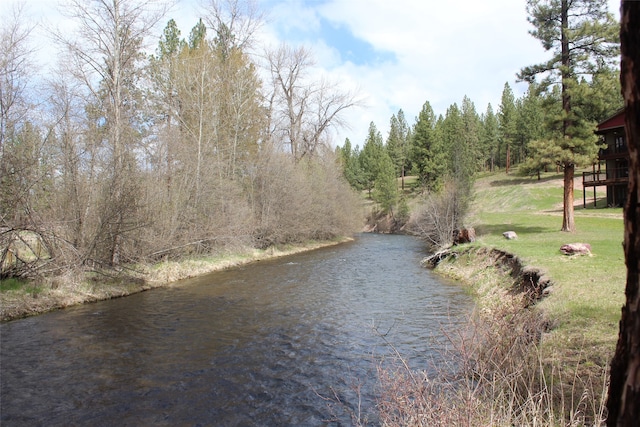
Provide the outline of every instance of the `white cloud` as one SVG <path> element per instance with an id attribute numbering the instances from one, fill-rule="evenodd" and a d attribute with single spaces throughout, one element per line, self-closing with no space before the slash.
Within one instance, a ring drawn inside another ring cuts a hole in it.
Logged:
<path id="1" fill-rule="evenodd" d="M 320 61 L 325 72 L 350 84 L 357 83 L 368 104 L 367 111 L 352 111 L 349 115 L 351 129 L 342 132 L 335 142 L 341 144 L 347 135 L 354 144 L 362 144 L 367 133 L 369 122 L 373 121 L 386 138 L 390 116 L 402 108 L 410 125 L 426 100 L 430 102 L 437 114 L 444 114 L 449 105 L 455 102 L 460 103 L 465 95 L 474 102 L 479 113 L 484 112 L 489 102 L 497 110 L 504 84 L 508 81 L 518 96 L 526 90 L 525 84 L 516 84 L 516 74 L 522 67 L 549 59 L 549 55 L 528 32 L 532 28 L 527 21 L 526 0 L 459 0 L 454 2 L 438 0 L 329 0 L 325 2 L 306 2 L 308 9 L 297 16 L 298 28 L 306 28 L 298 23 L 315 10 L 313 25 L 306 27 L 310 36 L 323 37 L 317 33 L 319 16 L 335 24 L 348 28 L 354 36 L 365 41 L 378 51 L 392 53 L 395 60 L 354 66 L 345 56 L 342 62 L 336 63 L 335 54 L 326 62 Z M 617 10 L 618 1 L 609 0 L 611 11 Z"/>
<path id="2" fill-rule="evenodd" d="M 523 66 L 545 58 L 542 48 L 529 34 L 524 1 L 488 1 L 461 0 L 454 2 L 432 1 L 401 1 L 395 2 L 355 0 L 347 1 L 334 0 L 319 9 L 323 16 L 347 26 L 356 35 L 380 50 L 393 52 L 397 61 L 393 62 L 354 69 L 362 83 L 363 90 L 378 101 L 371 112 L 372 119 L 385 137 L 390 117 L 401 107 L 411 124 L 425 101 L 429 101 L 437 113 L 444 113 L 449 105 L 460 102 L 465 95 L 469 96 L 481 113 L 490 101 L 495 108 L 505 82 L 514 85 L 516 72 Z M 366 135 L 368 123 L 358 123 L 353 135 L 354 143 L 360 142 Z"/>
<path id="3" fill-rule="evenodd" d="M 367 107 L 348 112 L 350 128 L 339 133 L 333 142 L 341 144 L 348 136 L 354 145 L 363 143 L 370 121 L 374 122 L 385 138 L 390 117 L 402 108 L 411 125 L 425 101 L 429 101 L 437 114 L 444 114 L 448 106 L 461 100 L 466 95 L 474 102 L 479 113 L 484 111 L 489 101 L 496 111 L 504 84 L 509 81 L 517 95 L 522 94 L 526 86 L 515 84 L 515 76 L 521 67 L 546 60 L 549 56 L 528 32 L 531 28 L 526 19 L 526 0 L 395 0 L 260 0 L 260 4 L 269 8 L 267 21 L 260 35 L 260 43 L 273 46 L 282 41 L 303 42 L 314 51 L 319 73 L 323 73 L 349 90 L 358 90 Z M 201 0 L 179 0 L 167 18 L 159 24 L 158 35 L 169 18 L 175 19 L 185 39 L 198 20 Z M 56 0 L 26 0 L 27 10 L 34 22 L 46 21 L 64 29 L 65 22 L 56 10 Z M 353 52 L 354 46 L 345 46 L 342 52 L 335 33 L 332 42 L 325 36 L 331 29 L 350 32 L 368 52 Z M 41 49 L 41 62 L 55 61 L 55 54 L 45 36 L 46 31 L 38 30 Z M 0 0 L 0 16 L 6 16 L 12 1 Z M 608 0 L 610 10 L 618 16 L 619 0 Z M 357 56 L 369 55 L 369 61 L 357 61 Z M 158 42 L 150 39 L 152 47 Z"/>

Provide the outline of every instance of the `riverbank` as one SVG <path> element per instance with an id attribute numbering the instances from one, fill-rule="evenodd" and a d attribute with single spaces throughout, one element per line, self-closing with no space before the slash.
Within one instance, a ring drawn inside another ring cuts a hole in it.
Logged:
<path id="1" fill-rule="evenodd" d="M 604 411 L 609 365 L 615 349 L 621 308 L 624 302 L 625 265 L 621 243 L 623 239 L 622 209 L 596 209 L 582 206 L 582 188 L 577 181 L 575 188 L 575 217 L 577 229 L 575 233 L 561 233 L 563 184 L 561 175 L 547 174 L 540 180 L 502 174 L 480 176 L 476 183 L 476 194 L 467 225 L 474 227 L 478 238 L 476 242 L 456 247 L 438 263 L 437 272 L 467 284 L 473 294 L 478 296 L 479 308 L 489 321 L 487 328 L 497 330 L 489 344 L 490 351 L 484 361 L 496 366 L 490 375 L 483 375 L 488 390 L 500 390 L 501 386 L 507 387 L 499 397 L 510 396 L 510 400 L 498 404 L 495 395 L 484 396 L 483 405 L 491 406 L 484 415 L 493 417 L 506 407 L 511 411 L 505 425 L 529 425 L 531 420 L 545 420 L 554 425 L 596 425 L 607 416 Z M 575 242 L 588 243 L 591 247 L 591 254 L 567 256 L 559 250 L 562 245 Z M 506 369 L 504 364 L 495 365 L 498 353 L 504 349 L 514 353 L 505 357 Z M 517 239 L 507 240 L 502 234 L 507 231 L 515 231 Z M 506 378 L 502 384 L 494 384 L 495 378 Z M 489 340 L 484 336 L 482 346 Z M 513 406 L 516 401 L 521 410 Z M 529 399 L 518 400 L 522 395 Z"/>
<path id="2" fill-rule="evenodd" d="M 540 270 L 525 265 L 519 257 L 505 251 L 479 244 L 457 246 L 425 260 L 436 272 L 466 286 L 476 299 L 476 311 L 468 320 L 467 329 L 456 335 L 447 335 L 450 348 L 441 358 L 448 361 L 444 366 L 436 365 L 432 372 L 412 372 L 405 368 L 381 371 L 382 393 L 379 405 L 384 425 L 572 425 L 602 425 L 606 417 L 605 403 L 608 380 L 608 359 L 604 366 L 598 364 L 599 354 L 589 347 L 585 348 L 577 361 L 570 345 L 559 345 L 552 337 L 561 327 L 559 319 L 551 317 L 542 305 L 553 296 L 558 285 Z M 452 379 L 451 369 L 458 374 Z"/>
<path id="3" fill-rule="evenodd" d="M 271 247 L 263 250 L 252 248 L 245 248 L 210 256 L 206 256 L 178 261 L 167 261 L 154 264 L 141 264 L 128 266 L 120 270 L 86 271 L 73 271 L 60 276 L 44 278 L 27 282 L 18 282 L 13 286 L 8 286 L 0 292 L 0 321 L 7 321 L 39 314 L 80 304 L 122 297 L 156 288 L 167 286 L 178 286 L 181 280 L 187 279 L 247 264 L 313 250 L 343 243 L 354 239 L 345 237 L 328 241 L 313 241 L 302 244 Z"/>
<path id="4" fill-rule="evenodd" d="M 552 326 L 550 320 L 538 305 L 553 287 L 553 282 L 538 269 L 525 265 L 520 258 L 504 251 L 482 245 L 459 245 L 424 259 L 423 265 L 466 288 L 476 301 L 474 313 L 469 316 L 466 328 L 456 334 L 444 333 L 449 345 L 447 351 L 439 357 L 448 363 L 435 365 L 429 372 L 412 372 L 407 367 L 381 371 L 381 416 L 385 425 L 431 425 L 438 426 L 461 425 L 565 425 L 565 419 L 571 418 L 568 425 L 600 425 L 589 421 L 603 418 L 590 409 L 583 410 L 584 404 L 598 402 L 599 392 L 576 383 L 565 398 L 566 368 L 546 358 L 540 350 L 540 345 Z M 580 393 L 574 401 L 572 393 Z"/>

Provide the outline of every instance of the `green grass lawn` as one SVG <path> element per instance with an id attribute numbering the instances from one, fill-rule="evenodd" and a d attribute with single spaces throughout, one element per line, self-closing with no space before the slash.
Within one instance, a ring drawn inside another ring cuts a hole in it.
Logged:
<path id="1" fill-rule="evenodd" d="M 476 181 L 476 193 L 468 223 L 476 229 L 479 244 L 502 249 L 520 257 L 527 265 L 538 268 L 551 278 L 553 285 L 550 296 L 538 304 L 547 314 L 554 328 L 543 344 L 555 351 L 575 354 L 585 361 L 602 366 L 608 363 L 614 351 L 622 305 L 624 301 L 624 288 L 626 273 L 622 243 L 623 239 L 622 209 L 593 209 L 593 199 L 586 210 L 582 206 L 582 191 L 576 185 L 575 198 L 576 205 L 575 218 L 577 231 L 573 233 L 561 232 L 562 218 L 562 176 L 557 174 L 544 174 L 541 181 L 501 173 L 483 176 Z M 559 250 L 562 244 L 575 242 L 589 243 L 592 248 L 592 256 L 565 256 Z M 506 240 L 501 234 L 510 229 L 518 234 L 518 240 Z M 603 196 L 605 189 L 599 189 Z"/>

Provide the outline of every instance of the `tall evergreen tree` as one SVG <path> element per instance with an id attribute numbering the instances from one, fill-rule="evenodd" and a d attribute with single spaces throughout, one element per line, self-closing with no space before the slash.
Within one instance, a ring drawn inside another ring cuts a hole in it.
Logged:
<path id="1" fill-rule="evenodd" d="M 516 122 L 517 114 L 514 95 L 510 86 L 507 81 L 504 86 L 501 99 L 501 102 L 498 113 L 499 129 L 499 139 L 502 152 L 505 156 L 504 161 L 505 172 L 508 174 L 511 166 L 511 152 L 516 136 Z"/>
<path id="2" fill-rule="evenodd" d="M 189 50 L 193 51 L 199 48 L 203 42 L 206 42 L 206 27 L 201 18 L 200 18 L 198 22 L 192 29 L 189 36 L 188 44 Z"/>
<path id="3" fill-rule="evenodd" d="M 494 170 L 499 144 L 499 135 L 498 120 L 496 115 L 493 110 L 492 105 L 488 104 L 486 112 L 483 115 L 481 119 L 480 148 L 483 162 L 483 167 L 491 171 Z"/>
<path id="4" fill-rule="evenodd" d="M 368 135 L 359 157 L 360 161 L 360 165 L 363 172 L 363 181 L 364 187 L 369 193 L 370 197 L 380 170 L 380 160 L 384 150 L 385 150 L 383 142 L 382 136 L 373 122 L 371 122 L 369 128 Z"/>
<path id="5" fill-rule="evenodd" d="M 409 167 L 410 130 L 405 118 L 403 110 L 401 108 L 396 115 L 393 115 L 390 121 L 390 128 L 389 135 L 387 139 L 387 150 L 393 162 L 396 171 L 396 175 L 401 178 L 401 186 L 404 191 L 404 180 L 405 174 Z"/>
<path id="6" fill-rule="evenodd" d="M 430 104 L 427 100 L 423 106 L 417 118 L 413 128 L 412 137 L 412 160 L 413 166 L 419 177 L 421 183 L 428 191 L 437 190 L 442 182 L 444 173 L 446 169 L 446 158 L 443 144 L 436 131 L 436 117 Z"/>
<path id="7" fill-rule="evenodd" d="M 381 150 L 378 162 L 378 172 L 375 180 L 372 197 L 380 206 L 382 213 L 391 213 L 398 200 L 398 188 L 393 161 L 386 150 Z"/>
<path id="8" fill-rule="evenodd" d="M 591 121 L 600 122 L 610 117 L 623 107 L 623 100 L 620 85 L 619 68 L 604 65 L 597 68 L 590 81 L 583 81 L 586 88 L 584 95 L 580 100 L 586 118 Z"/>
<path id="9" fill-rule="evenodd" d="M 343 147 L 337 147 L 338 154 L 343 167 L 343 175 L 352 188 L 359 190 L 363 190 L 363 174 L 360 166 L 358 157 L 359 153 L 357 147 L 353 150 L 349 138 L 346 138 Z"/>
<path id="10" fill-rule="evenodd" d="M 454 186 L 453 197 L 454 221 L 455 227 L 460 227 L 470 203 L 475 169 L 474 147 L 469 143 L 476 138 L 470 131 L 468 124 L 470 112 L 476 111 L 469 105 L 470 101 L 465 97 L 465 115 L 455 103 L 448 108 L 444 119 L 441 123 L 442 136 L 448 160 L 448 175 Z"/>
<path id="11" fill-rule="evenodd" d="M 518 75 L 520 79 L 532 82 L 539 75 L 544 75 L 542 82 L 543 88 L 559 83 L 561 87 L 561 97 L 562 113 L 556 120 L 560 125 L 560 133 L 553 138 L 553 142 L 561 148 L 562 154 L 559 163 L 564 171 L 563 223 L 562 230 L 570 232 L 575 230 L 573 206 L 573 180 L 576 165 L 592 162 L 597 153 L 597 138 L 593 135 L 594 124 L 578 114 L 573 107 L 573 95 L 576 89 L 578 76 L 593 73 L 601 63 L 610 61 L 618 54 L 617 37 L 617 25 L 612 15 L 608 12 L 606 0 L 528 0 L 527 7 L 530 23 L 535 27 L 531 33 L 535 38 L 539 39 L 546 50 L 551 51 L 552 57 L 547 62 L 523 68 Z"/>
<path id="12" fill-rule="evenodd" d="M 529 144 L 533 141 L 543 138 L 544 134 L 544 113 L 542 100 L 537 91 L 534 85 L 530 85 L 525 95 L 516 101 L 516 110 L 517 108 L 515 143 L 518 148 L 522 151 L 520 154 L 520 161 L 524 161 L 527 157 L 529 150 Z"/>
<path id="13" fill-rule="evenodd" d="M 171 19 L 167 23 L 157 47 L 156 54 L 151 56 L 150 61 L 151 78 L 157 118 L 164 128 L 160 139 L 164 145 L 165 158 L 156 160 L 160 168 L 164 167 L 166 175 L 165 179 L 169 206 L 173 202 L 172 191 L 172 186 L 176 140 L 177 124 L 179 113 L 179 108 L 177 82 L 177 75 L 179 67 L 179 59 L 186 42 L 180 38 L 181 33 L 175 21 Z"/>
<path id="14" fill-rule="evenodd" d="M 466 95 L 463 99 L 461 112 L 463 131 L 462 129 L 465 146 L 468 150 L 468 158 L 464 160 L 468 163 L 468 167 L 472 176 L 481 165 L 480 138 L 480 118 L 477 113 L 474 103 Z"/>

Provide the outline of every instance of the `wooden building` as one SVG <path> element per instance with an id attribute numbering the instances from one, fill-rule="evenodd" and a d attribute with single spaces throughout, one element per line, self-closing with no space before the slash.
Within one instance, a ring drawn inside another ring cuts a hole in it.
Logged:
<path id="1" fill-rule="evenodd" d="M 593 172 L 583 172 L 583 203 L 586 208 L 588 188 L 593 188 L 593 201 L 595 207 L 596 197 L 596 187 L 606 186 L 606 193 L 607 207 L 619 207 L 624 206 L 627 196 L 627 190 L 629 178 L 629 154 L 626 142 L 624 125 L 625 123 L 624 110 L 620 110 L 611 117 L 598 124 L 596 132 L 601 138 L 606 147 L 600 150 L 598 163 L 593 165 Z"/>

